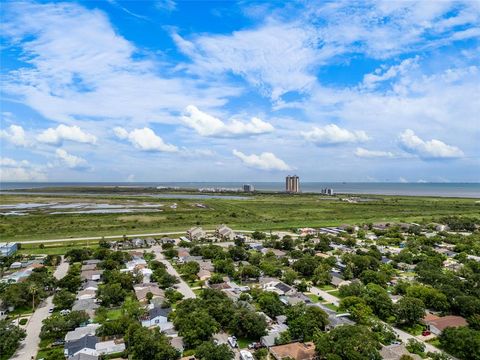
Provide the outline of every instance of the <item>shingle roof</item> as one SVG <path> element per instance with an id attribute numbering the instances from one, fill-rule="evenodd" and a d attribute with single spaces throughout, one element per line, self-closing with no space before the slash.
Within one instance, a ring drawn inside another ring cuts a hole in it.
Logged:
<path id="1" fill-rule="evenodd" d="M 79 351 L 85 348 L 91 349 L 95 350 L 95 345 L 97 344 L 98 340 L 99 339 L 95 336 L 91 335 L 87 335 L 77 340 L 70 341 L 65 344 L 65 348 L 69 357 L 74 355 Z"/>

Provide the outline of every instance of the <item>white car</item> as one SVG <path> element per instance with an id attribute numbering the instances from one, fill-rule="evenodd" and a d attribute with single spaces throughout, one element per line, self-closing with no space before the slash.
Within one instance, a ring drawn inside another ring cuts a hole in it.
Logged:
<path id="1" fill-rule="evenodd" d="M 236 348 L 238 346 L 237 344 L 237 340 L 235 336 L 230 336 L 229 338 L 228 336 L 228 340 L 227 338 L 229 344 L 232 348 Z"/>
<path id="2" fill-rule="evenodd" d="M 254 360 L 254 358 L 251 352 L 250 352 L 246 350 L 241 350 L 240 352 L 240 356 L 242 360 Z"/>

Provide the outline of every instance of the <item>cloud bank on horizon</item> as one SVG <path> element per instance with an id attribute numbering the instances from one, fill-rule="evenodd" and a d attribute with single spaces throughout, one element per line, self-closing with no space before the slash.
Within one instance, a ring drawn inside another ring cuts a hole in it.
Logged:
<path id="1" fill-rule="evenodd" d="M 188 2 L 170 0 L 145 2 L 114 1 L 44 2 L 10 2 L 1 7 L 2 68 L 0 181 L 178 181 L 280 181 L 287 172 L 294 171 L 307 181 L 401 181 L 406 178 L 419 181 L 480 181 L 480 4 L 473 1 L 343 1 L 243 2 Z"/>

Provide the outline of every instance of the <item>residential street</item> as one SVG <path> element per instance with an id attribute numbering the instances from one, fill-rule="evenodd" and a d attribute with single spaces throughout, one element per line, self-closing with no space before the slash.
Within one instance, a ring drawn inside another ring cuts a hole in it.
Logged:
<path id="1" fill-rule="evenodd" d="M 26 327 L 26 338 L 21 342 L 17 351 L 11 359 L 14 360 L 29 360 L 36 357 L 40 340 L 39 336 L 41 329 L 43 320 L 49 316 L 49 309 L 53 307 L 53 296 L 50 296 L 42 302 L 32 315 Z M 57 279 L 60 279 L 64 277 L 68 271 L 69 267 L 69 263 L 64 261 L 62 255 L 62 261 L 55 271 L 53 276 Z"/>
<path id="2" fill-rule="evenodd" d="M 166 260 L 161 252 L 161 246 L 154 246 L 150 249 L 155 253 L 157 260 L 165 264 L 167 268 L 167 272 L 172 275 L 176 276 L 179 280 L 179 282 L 176 286 L 178 291 L 183 294 L 185 299 L 190 298 L 196 298 L 196 295 L 185 281 L 181 277 L 176 270 L 171 264 L 168 260 Z"/>

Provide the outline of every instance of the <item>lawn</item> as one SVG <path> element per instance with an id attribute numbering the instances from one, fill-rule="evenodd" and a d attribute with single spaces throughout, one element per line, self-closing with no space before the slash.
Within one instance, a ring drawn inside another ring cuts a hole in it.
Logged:
<path id="1" fill-rule="evenodd" d="M 112 309 L 107 312 L 107 319 L 110 320 L 115 320 L 119 319 L 122 315 L 122 310 L 120 309 Z"/>
<path id="2" fill-rule="evenodd" d="M 157 202 L 165 205 L 162 212 L 140 212 L 133 214 L 70 214 L 52 215 L 44 210 L 33 211 L 27 216 L 2 216 L 0 223 L 0 237 L 5 241 L 45 239 L 148 233 L 171 231 L 182 231 L 197 224 L 207 229 L 214 229 L 218 224 L 225 223 L 235 229 L 270 230 L 281 230 L 302 227 L 315 227 L 383 221 L 422 222 L 448 215 L 477 215 L 480 207 L 473 199 L 418 197 L 368 196 L 371 201 L 352 203 L 338 201 L 335 197 L 330 200 L 320 200 L 319 195 L 307 194 L 290 195 L 282 194 L 259 194 L 243 200 L 211 199 L 201 199 L 206 208 L 199 208 L 194 205 L 200 200 L 180 199 L 159 199 L 148 196 L 132 195 L 111 195 L 99 193 L 96 197 L 90 197 L 88 201 L 115 203 L 152 203 Z M 85 201 L 79 192 L 79 196 L 45 195 L 0 195 L 0 203 L 41 202 L 72 202 Z M 174 202 L 178 204 L 177 209 L 171 209 L 168 205 Z"/>
<path id="3" fill-rule="evenodd" d="M 338 307 L 331 303 L 324 303 L 325 306 L 334 311 L 337 311 L 338 309 Z"/>
<path id="4" fill-rule="evenodd" d="M 338 298 L 340 298 L 340 291 L 338 290 L 333 290 L 335 291 L 330 291 L 328 292 L 329 294 Z"/>
<path id="5" fill-rule="evenodd" d="M 332 285 L 324 285 L 319 287 L 318 288 L 325 291 L 334 290 L 337 288 Z"/>
<path id="6" fill-rule="evenodd" d="M 322 298 L 314 294 L 309 294 L 307 295 L 313 303 L 316 303 L 324 299 L 322 299 Z"/>
<path id="7" fill-rule="evenodd" d="M 420 324 L 416 324 L 412 326 L 405 326 L 401 327 L 401 329 L 410 334 L 416 336 L 421 335 L 423 331 L 425 328 L 426 327 Z"/>
<path id="8" fill-rule="evenodd" d="M 254 341 L 253 340 L 245 338 L 238 338 L 237 341 L 237 343 L 240 349 L 244 349 L 247 348 L 250 343 Z"/>

